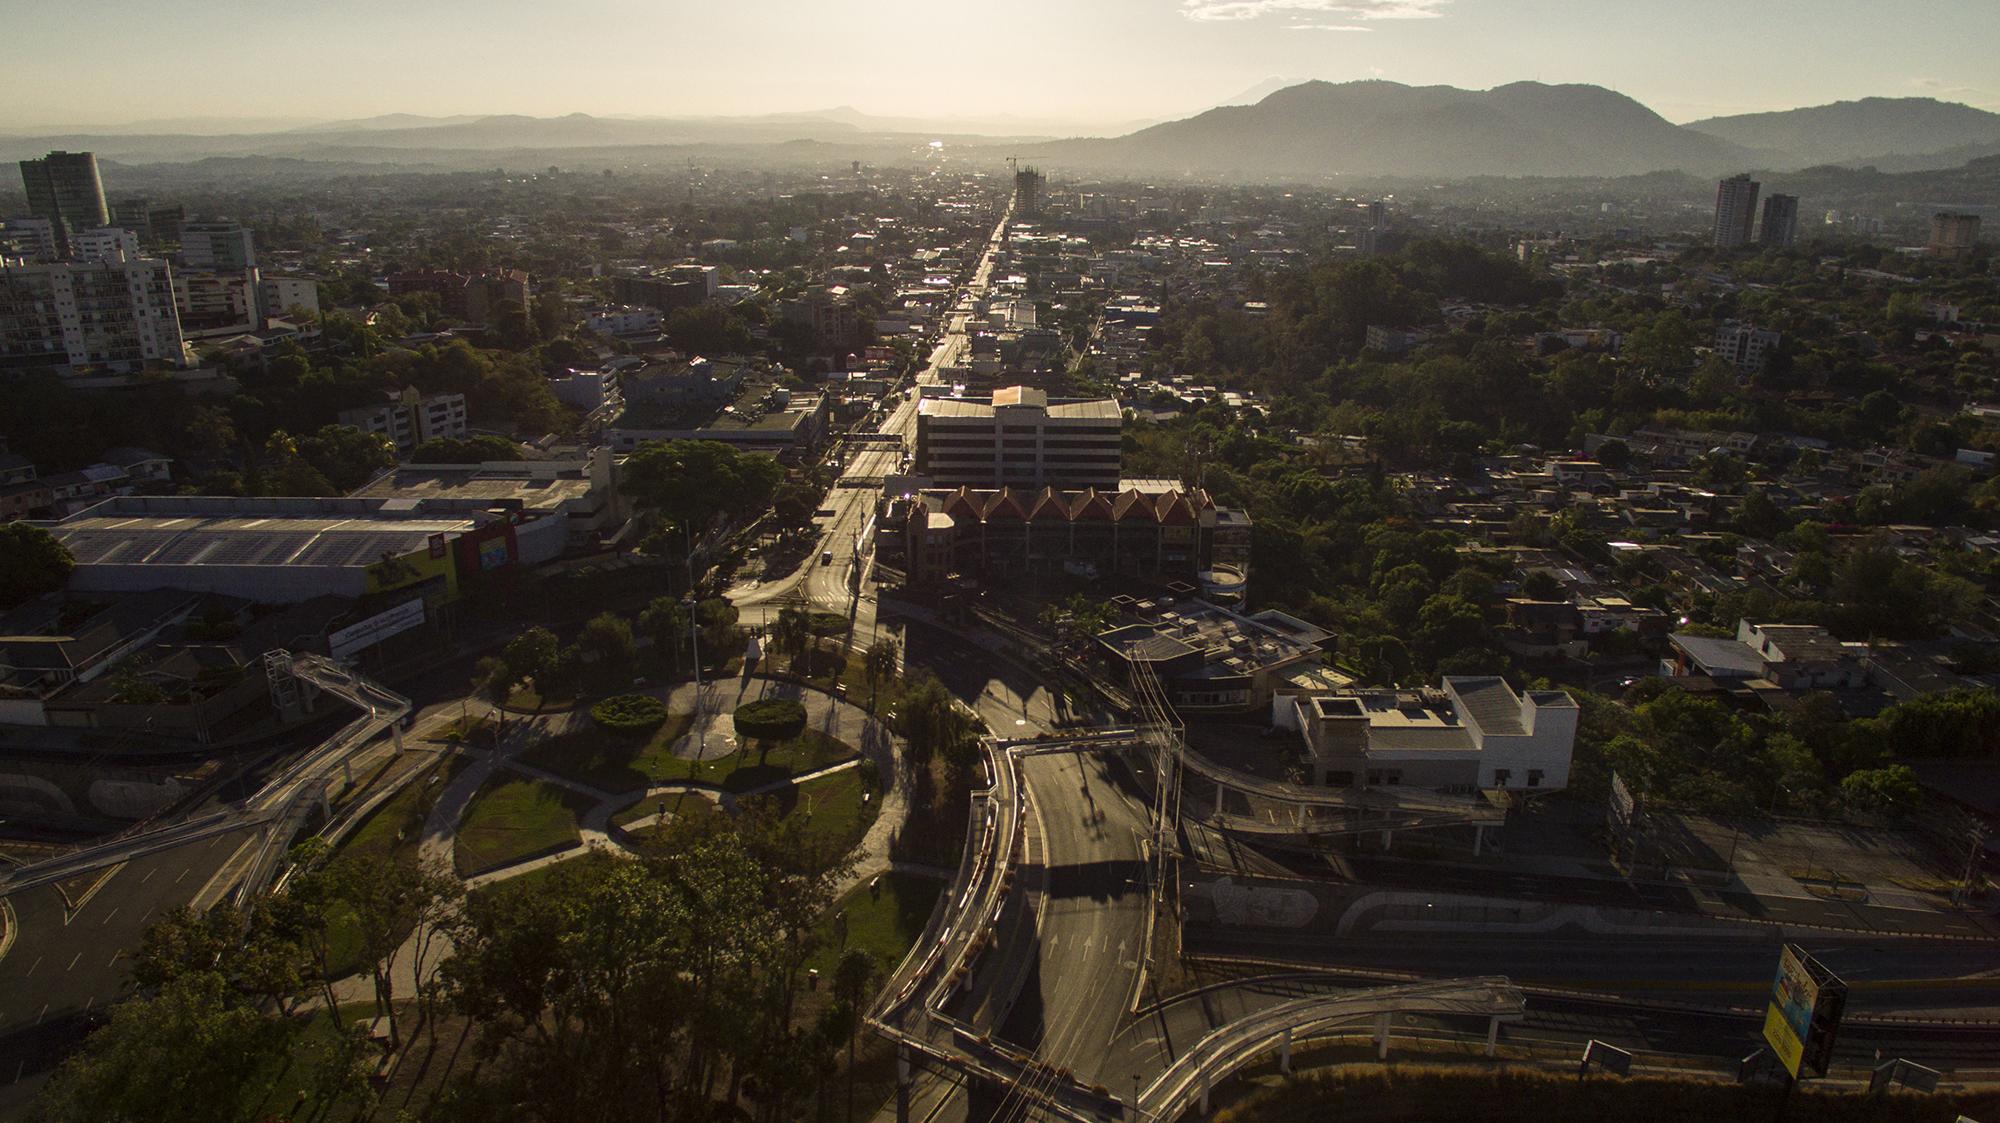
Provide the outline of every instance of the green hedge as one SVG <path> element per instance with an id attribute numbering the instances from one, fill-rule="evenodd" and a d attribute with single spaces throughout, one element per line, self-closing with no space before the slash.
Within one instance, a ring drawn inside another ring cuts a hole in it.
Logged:
<path id="1" fill-rule="evenodd" d="M 806 714 L 802 703 L 790 699 L 768 698 L 754 701 L 738 708 L 733 715 L 735 729 L 739 737 L 749 740 L 783 741 L 798 736 L 805 728 Z"/>
<path id="2" fill-rule="evenodd" d="M 668 712 L 664 703 L 657 698 L 640 694 L 627 694 L 609 697 L 592 706 L 590 712 L 593 719 L 600 727 L 615 732 L 635 735 L 649 732 L 663 723 Z"/>
<path id="3" fill-rule="evenodd" d="M 844 616 L 834 612 L 812 612 L 808 620 L 809 629 L 813 635 L 821 637 L 835 637 L 844 633 L 848 627 L 848 619 Z"/>

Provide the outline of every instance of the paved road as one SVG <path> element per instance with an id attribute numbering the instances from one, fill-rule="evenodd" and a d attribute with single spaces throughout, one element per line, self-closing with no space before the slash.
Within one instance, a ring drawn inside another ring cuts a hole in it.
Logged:
<path id="1" fill-rule="evenodd" d="M 1201 950 L 1358 969 L 1450 977 L 1480 973 L 1503 974 L 1523 986 L 1603 991 L 1635 998 L 1712 1005 L 1760 1006 L 1769 992 L 1780 944 L 1775 935 L 1770 940 L 1595 935 L 1583 938 L 1463 935 L 1431 933 L 1330 938 L 1322 934 L 1219 934 L 1209 930 L 1190 934 L 1190 946 Z M 1996 955 L 1991 945 L 1967 942 L 1808 940 L 1803 945 L 1850 984 L 1849 1012 L 1951 1018 L 2000 1019 L 2000 976 L 1995 975 Z"/>
<path id="2" fill-rule="evenodd" d="M 173 908 L 188 904 L 255 831 L 244 827 L 120 865 L 71 913 L 55 886 L 25 890 L 7 897 L 19 925 L 16 938 L 0 965 L 0 1118 L 14 1114 L 49 1066 L 80 1035 L 82 1020 L 123 996 L 128 970 L 125 956 L 138 947 L 145 927 Z"/>

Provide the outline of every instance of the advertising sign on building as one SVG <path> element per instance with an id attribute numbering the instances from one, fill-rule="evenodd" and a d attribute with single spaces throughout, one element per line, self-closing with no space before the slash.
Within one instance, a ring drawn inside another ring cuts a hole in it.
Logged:
<path id="1" fill-rule="evenodd" d="M 1763 1026 L 1763 1038 L 1791 1076 L 1824 1075 L 1830 1062 L 1834 1039 L 1845 1001 L 1846 985 L 1804 950 L 1787 943 L 1781 951 L 1780 963 Z"/>
<path id="2" fill-rule="evenodd" d="M 419 598 L 404 603 L 330 634 L 329 639 L 329 651 L 334 659 L 344 659 L 391 636 L 421 625 L 425 619 L 425 602 Z"/>

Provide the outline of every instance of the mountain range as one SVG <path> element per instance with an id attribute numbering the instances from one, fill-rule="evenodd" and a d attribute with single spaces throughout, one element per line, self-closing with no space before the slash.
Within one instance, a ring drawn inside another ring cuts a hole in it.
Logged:
<path id="1" fill-rule="evenodd" d="M 1627 95 L 1596 86 L 1519 82 L 1483 91 L 1372 80 L 1342 83 L 1269 79 L 1214 109 L 1111 136 L 1050 139 L 1051 122 L 1021 118 L 951 119 L 870 116 L 845 106 L 797 113 L 727 117 L 481 116 L 425 117 L 405 114 L 238 133 L 170 132 L 136 128 L 120 133 L 0 136 L 0 159 L 23 159 L 57 148 L 95 151 L 101 159 L 128 164 L 171 163 L 213 158 L 257 158 L 450 167 L 526 167 L 607 159 L 620 150 L 737 148 L 762 160 L 807 141 L 815 159 L 846 153 L 871 160 L 907 159 L 936 137 L 976 156 L 1020 155 L 1051 171 L 1161 174 L 1261 180 L 1334 177 L 1620 176 L 1672 170 L 1704 176 L 1724 171 L 1797 169 L 1834 163 L 1897 172 L 1950 168 L 2000 152 L 2000 114 L 1926 98 L 1880 98 L 1674 124 Z"/>

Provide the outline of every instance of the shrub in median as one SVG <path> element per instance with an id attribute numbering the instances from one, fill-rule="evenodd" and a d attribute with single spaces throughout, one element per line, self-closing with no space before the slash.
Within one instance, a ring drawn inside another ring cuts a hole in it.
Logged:
<path id="1" fill-rule="evenodd" d="M 609 697 L 593 705 L 590 712 L 593 719 L 601 728 L 622 734 L 637 735 L 649 732 L 663 723 L 668 712 L 664 702 L 651 696 L 638 694 L 628 694 Z"/>
<path id="2" fill-rule="evenodd" d="M 749 740 L 782 741 L 798 736 L 804 729 L 806 718 L 804 706 L 797 701 L 789 699 L 768 698 L 754 701 L 738 708 L 733 715 L 735 729 L 739 737 Z"/>

